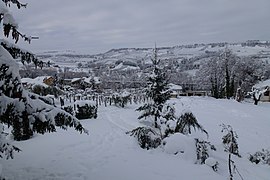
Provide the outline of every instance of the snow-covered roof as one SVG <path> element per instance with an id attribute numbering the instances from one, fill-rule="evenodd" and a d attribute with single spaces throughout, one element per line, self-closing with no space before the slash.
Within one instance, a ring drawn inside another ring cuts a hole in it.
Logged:
<path id="1" fill-rule="evenodd" d="M 183 89 L 182 86 L 171 83 L 169 83 L 169 88 L 172 90 L 182 90 Z"/>
<path id="2" fill-rule="evenodd" d="M 52 77 L 50 76 L 40 76 L 33 79 L 31 78 L 22 78 L 21 81 L 22 83 L 31 84 L 32 86 L 36 85 L 40 85 L 46 87 L 48 87 L 48 85 L 43 82 L 45 78 L 46 79 Z"/>
<path id="3" fill-rule="evenodd" d="M 93 79 L 95 84 L 100 84 L 101 82 L 100 83 L 100 78 L 98 77 L 90 77 L 86 78 L 88 77 L 83 77 L 83 81 L 87 83 L 91 84 L 91 80 Z"/>
<path id="4" fill-rule="evenodd" d="M 94 80 L 96 84 L 102 83 L 101 82 L 99 77 L 98 77 L 94 77 Z"/>
<path id="5" fill-rule="evenodd" d="M 258 83 L 253 86 L 254 88 L 261 89 L 266 87 L 270 87 L 270 79 L 267 80 L 263 81 L 262 81 Z"/>
<path id="6" fill-rule="evenodd" d="M 93 78 L 90 77 L 86 78 L 88 77 L 84 77 L 83 80 L 85 82 L 90 84 L 91 83 L 91 79 Z"/>
<path id="7" fill-rule="evenodd" d="M 71 83 L 73 83 L 82 79 L 83 78 L 73 78 L 71 81 Z"/>

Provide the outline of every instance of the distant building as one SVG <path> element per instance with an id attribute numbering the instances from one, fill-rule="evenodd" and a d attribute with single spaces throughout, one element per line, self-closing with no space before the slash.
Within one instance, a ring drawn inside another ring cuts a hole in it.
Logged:
<path id="1" fill-rule="evenodd" d="M 205 89 L 200 89 L 198 85 L 199 84 L 191 83 L 185 83 L 180 85 L 183 87 L 183 90 L 180 94 L 180 96 L 207 96 L 209 95 L 209 91 L 203 90 Z"/>
<path id="2" fill-rule="evenodd" d="M 55 82 L 55 78 L 51 77 L 53 76 L 47 76 L 49 77 L 45 77 L 43 80 L 43 84 L 44 83 L 49 86 L 53 86 Z"/>
<path id="3" fill-rule="evenodd" d="M 168 84 L 169 88 L 170 92 L 171 90 L 171 96 L 172 98 L 176 98 L 181 95 L 181 94 L 183 90 L 182 86 L 171 83 Z"/>
<path id="4" fill-rule="evenodd" d="M 83 77 L 81 78 L 74 78 L 70 80 L 70 85 L 73 87 L 81 89 L 92 88 L 94 90 L 99 90 L 100 88 L 100 86 L 101 82 L 99 77 Z"/>

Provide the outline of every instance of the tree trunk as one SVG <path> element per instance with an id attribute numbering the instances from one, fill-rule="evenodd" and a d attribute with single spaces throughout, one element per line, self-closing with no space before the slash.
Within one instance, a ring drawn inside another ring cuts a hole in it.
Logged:
<path id="1" fill-rule="evenodd" d="M 228 66 L 226 63 L 225 78 L 226 82 L 225 83 L 225 94 L 227 99 L 231 98 L 230 97 L 230 78 L 229 73 Z"/>
<path id="2" fill-rule="evenodd" d="M 155 116 L 155 123 L 154 121 L 155 128 L 158 128 L 157 120 L 158 120 L 157 116 Z"/>
<path id="3" fill-rule="evenodd" d="M 256 93 L 256 92 L 253 94 L 254 104 L 254 105 L 258 105 L 258 103 L 261 97 L 261 93 L 258 97 L 259 98 L 257 98 L 255 93 Z"/>
<path id="4" fill-rule="evenodd" d="M 255 99 L 254 100 L 254 105 L 258 105 L 259 100 Z"/>
<path id="5" fill-rule="evenodd" d="M 231 165 L 231 153 L 229 153 L 229 158 L 228 162 L 229 170 L 230 180 L 233 180 L 232 170 Z"/>

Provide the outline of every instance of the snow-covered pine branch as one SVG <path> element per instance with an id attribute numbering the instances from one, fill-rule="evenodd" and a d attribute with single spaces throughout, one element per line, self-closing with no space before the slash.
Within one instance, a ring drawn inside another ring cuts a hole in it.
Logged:
<path id="1" fill-rule="evenodd" d="M 16 63 L 8 53 L 7 51 L 0 46 L 1 61 L 0 66 L 0 73 L 1 77 L 0 82 L 1 87 L 0 90 L 0 101 L 1 105 L 0 118 L 1 122 L 13 127 L 13 131 L 12 132 L 15 140 L 23 140 L 31 138 L 34 132 L 41 133 L 52 132 L 56 131 L 56 126 L 66 129 L 68 126 L 73 127 L 77 130 L 81 132 L 87 132 L 81 125 L 77 119 L 68 113 L 47 103 L 41 98 L 37 95 L 33 96 L 33 94 L 25 90 L 24 89 L 21 83 L 19 74 L 18 73 L 18 67 Z"/>
<path id="2" fill-rule="evenodd" d="M 1 105 L 0 114 L 0 152 L 8 157 L 13 157 L 13 152 L 18 150 L 18 148 L 9 143 L 2 128 L 4 124 L 12 128 L 12 132 L 14 140 L 25 140 L 31 138 L 35 132 L 43 134 L 43 133 L 56 131 L 56 126 L 65 129 L 68 127 L 74 127 L 77 131 L 87 133 L 87 130 L 83 128 L 78 119 L 74 117 L 70 114 L 59 108 L 57 108 L 49 103 L 43 98 L 28 92 L 22 85 L 19 73 L 19 66 L 14 59 L 15 58 L 21 57 L 23 62 L 37 62 L 37 60 L 33 54 L 27 51 L 22 50 L 18 47 L 4 40 L 1 40 L 0 53 L 0 107 Z M 29 42 L 32 39 L 22 34 L 17 30 L 18 25 L 12 15 L 7 8 L 11 3 L 16 4 L 18 8 L 27 6 L 16 0 L 2 0 L 0 3 L 0 20 L 3 24 L 4 36 L 7 37 L 11 34 L 16 43 L 20 37 Z"/>

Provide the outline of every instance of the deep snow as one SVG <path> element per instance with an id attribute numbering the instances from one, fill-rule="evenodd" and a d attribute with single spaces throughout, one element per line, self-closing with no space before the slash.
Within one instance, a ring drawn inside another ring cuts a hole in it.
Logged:
<path id="1" fill-rule="evenodd" d="M 15 158 L 11 160 L 0 160 L 3 167 L 2 175 L 8 179 L 13 180 L 32 180 L 36 179 L 49 180 L 69 180 L 136 180 L 140 179 L 169 180 L 183 179 L 188 180 L 224 180 L 228 178 L 228 169 L 227 164 L 228 154 L 224 152 L 221 138 L 224 134 L 221 131 L 220 123 L 230 124 L 238 135 L 239 150 L 242 158 L 232 156 L 239 171 L 245 180 L 270 180 L 270 166 L 260 164 L 256 165 L 249 162 L 248 157 L 250 153 L 254 153 L 264 148 L 270 149 L 270 112 L 270 103 L 262 103 L 257 106 L 247 102 L 239 103 L 233 100 L 218 100 L 207 97 L 182 97 L 184 98 L 170 100 L 175 103 L 178 116 L 185 109 L 190 109 L 195 115 L 200 123 L 209 133 L 209 141 L 216 146 L 218 151 L 211 153 L 211 157 L 219 162 L 218 172 L 214 172 L 209 166 L 205 165 L 195 164 L 196 154 L 189 153 L 184 156 L 180 154 L 175 155 L 167 152 L 165 147 L 147 151 L 140 148 L 133 137 L 128 136 L 125 132 L 141 125 L 137 119 L 140 113 L 134 111 L 139 105 L 134 104 L 129 105 L 125 108 L 120 108 L 113 106 L 106 107 L 102 106 L 99 107 L 97 119 L 85 120 L 81 121 L 82 125 L 89 130 L 90 135 L 80 134 L 71 128 L 67 131 L 59 129 L 57 133 L 53 133 L 42 135 L 35 135 L 35 137 L 29 140 L 21 142 L 13 142 L 24 151 L 15 154 Z M 188 138 L 198 136 L 206 138 L 205 135 L 196 132 Z M 233 179 L 240 179 L 239 175 L 235 174 Z"/>

